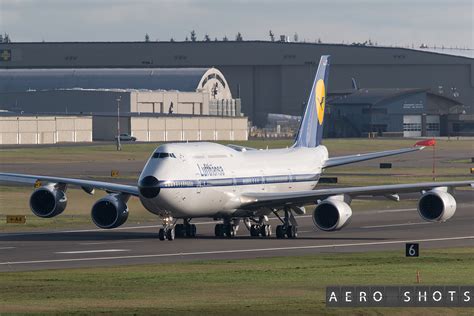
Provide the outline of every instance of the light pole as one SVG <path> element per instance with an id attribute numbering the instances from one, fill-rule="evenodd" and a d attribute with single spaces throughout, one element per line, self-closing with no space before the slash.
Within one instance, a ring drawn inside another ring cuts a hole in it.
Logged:
<path id="1" fill-rule="evenodd" d="M 121 149 L 120 132 L 120 106 L 121 96 L 120 96 L 116 99 L 117 103 L 117 151 L 121 151 L 122 147 Z"/>

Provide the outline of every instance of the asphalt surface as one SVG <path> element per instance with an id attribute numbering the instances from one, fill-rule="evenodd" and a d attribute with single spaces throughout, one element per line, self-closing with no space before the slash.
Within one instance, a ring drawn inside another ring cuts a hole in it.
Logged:
<path id="1" fill-rule="evenodd" d="M 314 228 L 310 215 L 298 216 L 299 234 L 298 239 L 252 238 L 242 224 L 237 237 L 230 239 L 213 237 L 214 226 L 216 222 L 203 220 L 197 221 L 198 237 L 191 239 L 177 239 L 173 241 L 160 241 L 157 237 L 159 226 L 152 222 L 145 226 L 123 226 L 114 230 L 90 229 L 86 230 L 54 231 L 0 234 L 0 271 L 15 271 L 136 264 L 151 264 L 212 259 L 234 259 L 279 256 L 291 256 L 324 253 L 357 252 L 391 250 L 398 250 L 403 256 L 406 242 L 419 242 L 421 257 L 425 248 L 466 247 L 474 247 L 474 191 L 458 191 L 458 208 L 454 217 L 446 223 L 425 223 L 418 215 L 416 209 L 395 209 L 387 211 L 356 211 L 349 226 L 337 232 L 323 232 Z M 274 233 L 278 221 L 276 218 L 270 218 Z M 381 199 L 380 203 L 387 203 Z"/>

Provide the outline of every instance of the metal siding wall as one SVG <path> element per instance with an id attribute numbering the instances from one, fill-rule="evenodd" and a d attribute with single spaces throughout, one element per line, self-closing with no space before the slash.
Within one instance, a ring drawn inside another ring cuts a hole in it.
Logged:
<path id="1" fill-rule="evenodd" d="M 70 116 L 66 117 L 44 116 L 0 117 L 0 144 L 51 144 L 59 142 L 88 142 L 92 141 L 92 117 L 82 117 Z"/>

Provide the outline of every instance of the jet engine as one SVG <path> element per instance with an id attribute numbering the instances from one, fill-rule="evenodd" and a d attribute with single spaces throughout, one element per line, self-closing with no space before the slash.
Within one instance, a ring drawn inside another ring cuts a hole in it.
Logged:
<path id="1" fill-rule="evenodd" d="M 451 218 L 454 214 L 456 209 L 456 201 L 454 197 L 444 189 L 438 188 L 427 192 L 422 195 L 418 203 L 418 213 L 424 220 L 434 222 L 444 222 Z"/>
<path id="2" fill-rule="evenodd" d="M 99 228 L 108 229 L 115 228 L 120 226 L 125 223 L 128 217 L 128 208 L 126 202 L 128 201 L 128 197 L 125 197 L 121 194 L 109 194 L 109 195 L 97 201 L 93 206 L 91 212 L 91 216 L 93 221 Z"/>
<path id="3" fill-rule="evenodd" d="M 335 198 L 330 197 L 317 205 L 313 213 L 313 221 L 316 226 L 320 229 L 324 231 L 335 231 L 340 229 L 347 225 L 352 215 L 352 210 L 348 203 L 342 200 Z"/>
<path id="4" fill-rule="evenodd" d="M 65 209 L 67 205 L 67 197 L 64 191 L 59 189 L 55 187 L 56 186 L 53 184 L 41 187 L 35 190 L 30 197 L 30 207 L 33 213 L 37 216 L 43 218 L 49 218 L 54 217 L 62 213 Z"/>

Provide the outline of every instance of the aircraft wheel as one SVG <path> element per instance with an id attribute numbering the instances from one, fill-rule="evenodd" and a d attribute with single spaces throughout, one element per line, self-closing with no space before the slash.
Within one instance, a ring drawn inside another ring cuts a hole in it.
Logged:
<path id="1" fill-rule="evenodd" d="M 190 225 L 186 225 L 185 231 L 186 237 L 187 237 L 191 238 L 196 236 L 196 225 L 194 224 L 188 224 Z"/>
<path id="2" fill-rule="evenodd" d="M 276 230 L 276 236 L 279 240 L 280 239 L 284 238 L 284 233 L 283 226 L 281 225 L 277 225 Z"/>
<path id="3" fill-rule="evenodd" d="M 288 238 L 296 238 L 298 234 L 297 233 L 297 227 L 295 226 L 289 225 L 291 226 L 288 226 L 286 230 L 286 234 Z"/>
<path id="4" fill-rule="evenodd" d="M 229 224 L 224 226 L 225 228 L 225 233 L 226 237 L 231 238 L 235 236 L 236 234 L 236 226 L 234 225 Z"/>
<path id="5" fill-rule="evenodd" d="M 185 225 L 181 224 L 176 224 L 175 227 L 175 236 L 176 238 L 180 238 L 185 236 L 186 230 Z"/>
<path id="6" fill-rule="evenodd" d="M 215 227 L 215 236 L 218 237 L 223 237 L 224 233 L 223 224 L 216 224 Z"/>
<path id="7" fill-rule="evenodd" d="M 259 231 L 258 232 L 258 227 L 255 225 L 251 225 L 250 232 L 251 237 L 258 237 Z"/>
<path id="8" fill-rule="evenodd" d="M 159 231 L 158 236 L 161 241 L 165 240 L 165 231 L 162 227 Z"/>
<path id="9" fill-rule="evenodd" d="M 268 235 L 268 228 L 267 226 L 269 225 L 261 225 L 260 228 L 260 233 L 262 237 L 267 237 Z"/>
<path id="10" fill-rule="evenodd" d="M 173 229 L 168 229 L 166 232 L 166 238 L 170 241 L 174 240 L 175 238 L 175 230 Z"/>

